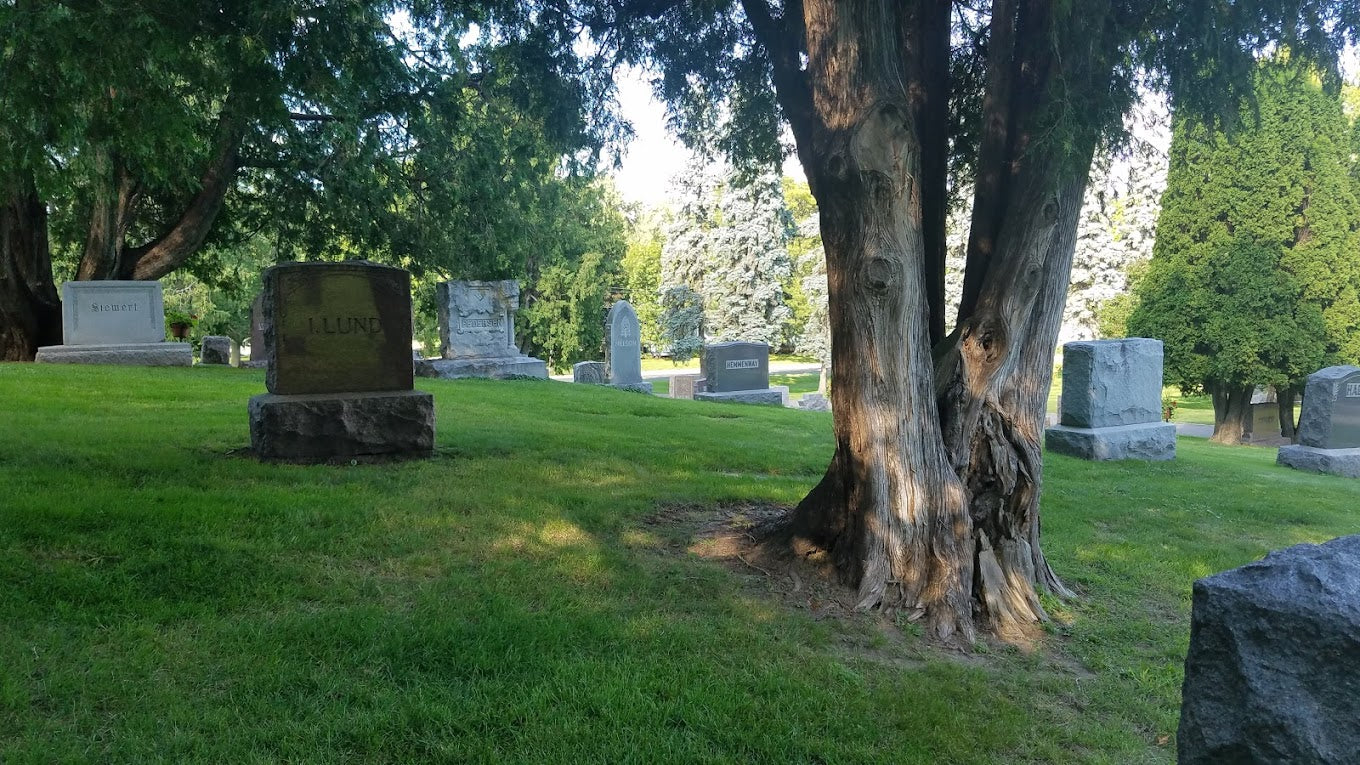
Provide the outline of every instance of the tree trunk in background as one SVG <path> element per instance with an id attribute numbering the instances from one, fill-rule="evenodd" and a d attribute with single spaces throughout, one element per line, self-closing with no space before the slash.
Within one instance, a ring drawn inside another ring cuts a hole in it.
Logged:
<path id="1" fill-rule="evenodd" d="M 1277 389 L 1277 396 L 1280 430 L 1282 437 L 1290 439 L 1293 443 L 1297 443 L 1296 425 L 1294 413 L 1295 404 L 1298 394 L 1295 389 Z"/>
<path id="2" fill-rule="evenodd" d="M 213 153 L 194 192 L 175 221 L 157 239 L 136 248 L 127 248 L 125 238 L 136 209 L 141 187 L 112 156 L 101 152 L 95 163 L 101 166 L 104 182 L 95 190 L 84 252 L 75 277 L 79 280 L 154 280 L 178 268 L 202 247 L 237 176 L 239 147 L 246 128 L 234 98 L 229 96 L 218 121 Z M 39 346 L 61 344 L 61 309 L 52 274 L 45 204 L 39 198 L 30 172 L 0 189 L 0 325 L 0 360 L 31 361 Z"/>
<path id="3" fill-rule="evenodd" d="M 30 175 L 17 179 L 0 189 L 0 361 L 32 361 L 39 346 L 60 344 L 62 335 L 60 303 L 53 280 L 47 236 L 47 213 L 45 204 L 39 197 Z"/>
<path id="4" fill-rule="evenodd" d="M 1248 421 L 1251 414 L 1250 401 L 1254 386 L 1241 386 L 1223 385 L 1210 387 L 1215 413 L 1214 431 L 1210 440 L 1217 443 L 1233 445 L 1240 444 L 1248 429 Z"/>

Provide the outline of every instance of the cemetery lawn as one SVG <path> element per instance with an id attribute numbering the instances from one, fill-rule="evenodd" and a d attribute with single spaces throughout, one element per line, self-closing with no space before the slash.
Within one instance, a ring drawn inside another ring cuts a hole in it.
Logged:
<path id="1" fill-rule="evenodd" d="M 1055 618 L 1037 649 L 980 641 L 968 656 L 921 645 L 911 624 L 880 614 L 830 619 L 815 600 L 794 608 L 788 576 L 701 556 L 693 531 L 717 509 L 794 504 L 820 476 L 831 452 L 829 414 L 669 400 L 592 386 L 532 381 L 419 381 L 438 403 L 437 455 L 422 461 L 331 466 L 267 465 L 239 454 L 248 443 L 246 400 L 264 389 L 261 371 L 224 368 L 156 369 L 0 363 L 0 762 L 263 762 L 1171 763 L 1193 579 L 1257 559 L 1270 549 L 1360 532 L 1360 482 L 1278 468 L 1272 451 L 1182 439 L 1172 463 L 1092 463 L 1048 455 L 1043 509 L 1046 549 L 1056 570 L 1083 598 L 1068 604 L 1047 601 Z"/>

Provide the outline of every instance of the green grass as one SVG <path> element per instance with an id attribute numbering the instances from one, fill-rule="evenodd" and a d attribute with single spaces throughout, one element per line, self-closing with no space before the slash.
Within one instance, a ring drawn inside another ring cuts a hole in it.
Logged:
<path id="1" fill-rule="evenodd" d="M 263 465 L 234 453 L 247 444 L 246 399 L 264 390 L 261 372 L 229 369 L 139 369 L 0 364 L 0 762 L 884 762 L 907 763 L 1172 762 L 1181 672 L 1192 580 L 1290 544 L 1357 532 L 1356 482 L 1278 469 L 1270 452 L 1182 439 L 1176 462 L 1095 464 L 1050 455 L 1046 464 L 1044 542 L 1055 567 L 1084 597 L 1055 607 L 1051 638 L 1038 653 L 985 644 L 974 657 L 958 657 L 884 630 L 878 619 L 822 620 L 763 598 L 760 575 L 687 554 L 682 530 L 647 522 L 659 506 L 749 502 L 794 503 L 818 478 L 832 449 L 829 414 L 667 400 L 590 386 L 546 382 L 420 381 L 438 402 L 438 453 L 427 461 L 335 467 Z"/>

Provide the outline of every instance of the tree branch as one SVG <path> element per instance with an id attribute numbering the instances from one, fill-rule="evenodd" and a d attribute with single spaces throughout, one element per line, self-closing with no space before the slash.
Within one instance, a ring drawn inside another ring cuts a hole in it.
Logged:
<path id="1" fill-rule="evenodd" d="M 217 216 L 220 212 L 227 192 L 234 182 L 238 167 L 238 152 L 244 136 L 246 121 L 242 115 L 237 91 L 233 91 L 228 97 L 219 116 L 213 155 L 201 178 L 200 187 L 178 220 L 156 240 L 140 247 L 129 249 L 124 257 L 121 277 L 137 280 L 152 280 L 171 272 L 199 250 L 210 231 Z"/>
<path id="2" fill-rule="evenodd" d="M 777 98 L 792 129 L 799 157 L 805 167 L 812 168 L 811 151 L 812 134 L 817 124 L 810 86 L 800 60 L 805 38 L 803 25 L 802 0 L 791 0 L 785 5 L 784 13 L 779 19 L 775 19 L 766 0 L 742 0 L 742 6 L 762 47 L 767 51 L 771 64 Z M 808 181 L 815 183 L 810 172 Z"/>

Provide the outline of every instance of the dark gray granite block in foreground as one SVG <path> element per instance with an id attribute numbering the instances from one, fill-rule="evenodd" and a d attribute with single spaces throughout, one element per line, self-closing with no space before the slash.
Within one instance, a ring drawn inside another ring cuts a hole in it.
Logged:
<path id="1" fill-rule="evenodd" d="M 1316 765 L 1360 762 L 1360 535 L 1338 538 L 1321 545 L 1303 544 L 1268 554 L 1263 560 L 1196 581 L 1194 586 L 1190 642 L 1186 663 L 1178 744 L 1180 765 Z"/>

